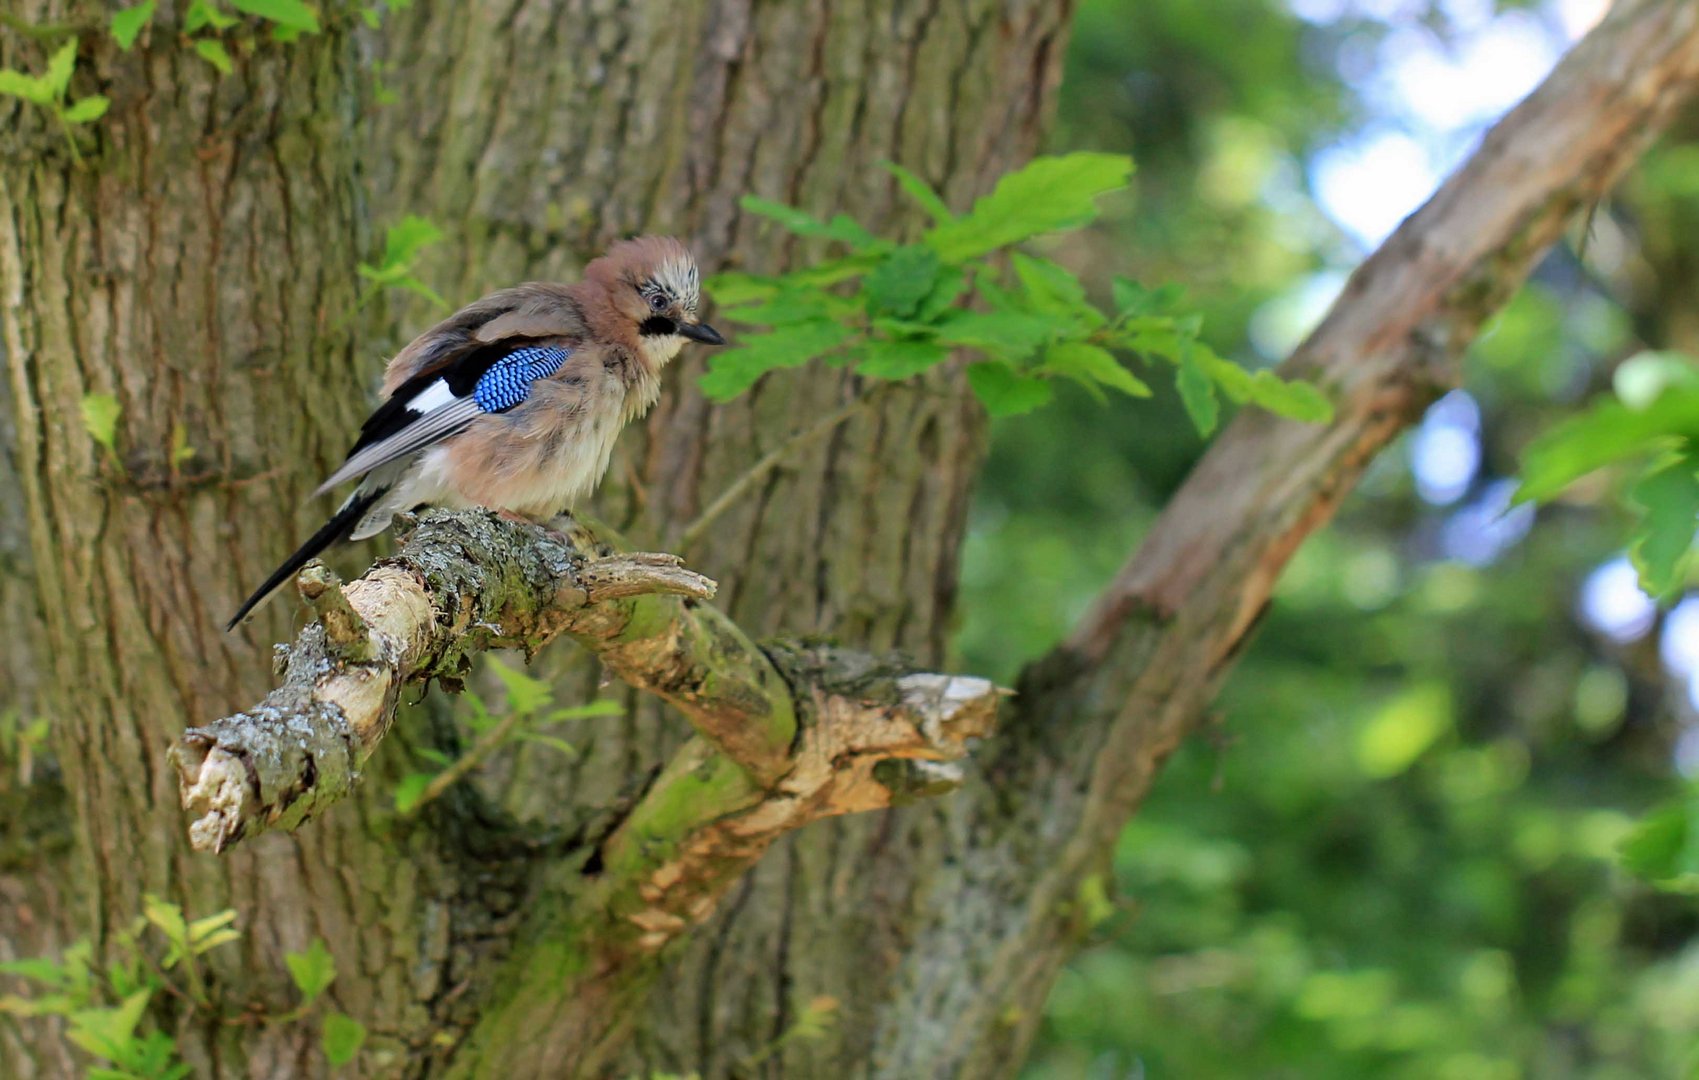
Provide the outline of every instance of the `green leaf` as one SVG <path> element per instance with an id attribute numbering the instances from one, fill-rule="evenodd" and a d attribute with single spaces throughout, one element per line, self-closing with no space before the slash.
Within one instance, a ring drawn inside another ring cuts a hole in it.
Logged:
<path id="1" fill-rule="evenodd" d="M 184 956 L 191 953 L 188 926 L 180 906 L 151 895 L 143 895 L 143 913 L 147 921 L 159 929 L 171 945 L 161 962 L 162 967 L 168 970 L 175 966 Z"/>
<path id="2" fill-rule="evenodd" d="M 62 98 L 68 87 L 75 68 L 78 46 L 77 37 L 70 37 L 50 58 L 47 70 L 42 77 L 42 83 L 51 94 L 55 100 Z"/>
<path id="3" fill-rule="evenodd" d="M 709 277 L 705 284 L 706 291 L 721 305 L 732 306 L 771 300 L 782 291 L 794 292 L 810 287 L 828 286 L 864 274 L 879 263 L 882 251 L 894 246 L 884 241 L 879 242 L 865 251 L 835 259 L 830 259 L 791 271 L 781 276 L 752 274 L 730 271 Z"/>
<path id="4" fill-rule="evenodd" d="M 790 272 L 786 277 L 789 282 L 798 286 L 829 286 L 865 274 L 876 265 L 883 251 L 891 249 L 892 245 L 884 240 L 865 250 L 839 259 L 829 260 Z"/>
<path id="5" fill-rule="evenodd" d="M 744 338 L 737 346 L 711 354 L 709 372 L 700 379 L 699 386 L 712 401 L 727 401 L 744 392 L 769 370 L 799 366 L 840 346 L 853 334 L 850 329 L 835 321 L 815 320 L 776 328 L 768 333 Z"/>
<path id="6" fill-rule="evenodd" d="M 12 69 L 0 69 L 0 94 L 16 97 L 39 106 L 50 107 L 56 103 L 56 97 L 47 84 L 45 79 L 34 77 Z"/>
<path id="7" fill-rule="evenodd" d="M 61 962 L 45 957 L 36 957 L 0 962 L 0 974 L 20 976 L 53 988 L 61 988 L 67 984 L 68 974 L 65 967 Z"/>
<path id="8" fill-rule="evenodd" d="M 284 958 L 292 981 L 303 997 L 302 1005 L 313 1003 L 336 978 L 335 962 L 322 938 L 314 938 L 305 951 L 286 953 Z"/>
<path id="9" fill-rule="evenodd" d="M 1205 373 L 1189 349 L 1181 349 L 1176 385 L 1186 412 L 1201 435 L 1208 436 L 1214 431 L 1219 419 L 1219 404 L 1215 396 L 1215 385 Z"/>
<path id="10" fill-rule="evenodd" d="M 414 275 L 408 275 L 393 284 L 423 297 L 440 310 L 448 310 L 452 307 L 443 297 Z"/>
<path id="11" fill-rule="evenodd" d="M 1069 377 L 1089 386 L 1103 385 L 1120 391 L 1132 397 L 1142 398 L 1151 396 L 1151 389 L 1128 370 L 1108 351 L 1096 345 L 1084 342 L 1063 342 L 1052 346 L 1046 353 L 1040 371 Z"/>
<path id="12" fill-rule="evenodd" d="M 1699 799 L 1690 791 L 1683 799 L 1659 806 L 1645 816 L 1622 842 L 1619 853 L 1623 865 L 1632 873 L 1665 889 L 1690 893 L 1699 892 L 1699 822 Z"/>
<path id="13" fill-rule="evenodd" d="M 1643 512 L 1641 520 L 1630 541 L 1629 556 L 1646 591 L 1662 600 L 1672 599 L 1685 583 L 1696 526 L 1699 522 L 1699 465 L 1691 456 L 1684 454 L 1650 469 L 1629 492 L 1629 501 Z"/>
<path id="14" fill-rule="evenodd" d="M 933 342 L 923 341 L 905 341 L 871 340 L 861 347 L 861 358 L 854 367 L 858 374 L 872 378 L 891 380 L 907 379 L 928 370 L 948 357 L 949 349 Z"/>
<path id="15" fill-rule="evenodd" d="M 946 344 L 967 346 L 982 349 L 1013 358 L 1023 356 L 1074 327 L 1072 320 L 1034 313 L 1006 310 L 983 312 L 957 310 L 950 312 L 937 323 L 937 340 Z"/>
<path id="16" fill-rule="evenodd" d="M 67 1016 L 76 1010 L 82 1003 L 65 994 L 54 994 L 50 995 L 38 995 L 28 998 L 11 995 L 0 996 L 0 1013 L 23 1017 L 56 1016 Z"/>
<path id="17" fill-rule="evenodd" d="M 142 29 L 152 20 L 156 7 L 156 0 L 144 0 L 144 2 L 115 12 L 110 19 L 110 32 L 122 50 L 127 52 L 132 48 Z"/>
<path id="18" fill-rule="evenodd" d="M 744 211 L 769 218 L 796 235 L 823 238 L 845 243 L 857 250 L 888 246 L 858 222 L 844 214 L 838 214 L 828 222 L 823 222 L 802 210 L 752 195 L 741 198 L 739 204 Z"/>
<path id="19" fill-rule="evenodd" d="M 1103 325 L 1107 320 L 1087 302 L 1084 287 L 1074 275 L 1056 263 L 1015 251 L 1012 256 L 1012 264 L 1025 292 L 1029 306 L 1034 310 L 1075 315 L 1083 322 L 1094 328 Z"/>
<path id="20" fill-rule="evenodd" d="M 203 940 L 196 943 L 194 947 L 197 955 L 207 952 L 220 945 L 237 941 L 241 939 L 241 933 L 234 929 L 222 929 L 211 934 Z"/>
<path id="21" fill-rule="evenodd" d="M 386 229 L 383 268 L 410 267 L 419 253 L 425 248 L 444 239 L 444 232 L 429 219 L 418 215 L 408 214 L 399 221 Z"/>
<path id="22" fill-rule="evenodd" d="M 1250 399 L 1256 388 L 1256 378 L 1250 371 L 1231 361 L 1221 357 L 1205 344 L 1176 330 L 1171 360 L 1177 364 L 1188 355 L 1227 399 L 1236 403 L 1242 403 Z M 1278 383 L 1278 376 L 1268 376 Z M 1273 394 L 1279 391 L 1265 391 L 1264 393 Z"/>
<path id="23" fill-rule="evenodd" d="M 724 314 L 729 321 L 751 325 L 772 326 L 785 325 L 819 319 L 839 319 L 850 317 L 859 307 L 851 300 L 814 288 L 787 288 L 763 298 L 765 302 L 727 309 Z"/>
<path id="24" fill-rule="evenodd" d="M 421 251 L 444 238 L 444 232 L 428 219 L 417 215 L 408 215 L 385 230 L 385 250 L 378 266 L 361 262 L 356 269 L 359 275 L 381 287 L 405 289 L 423 297 L 439 309 L 448 310 L 450 306 L 447 301 L 415 275 L 414 264 Z"/>
<path id="25" fill-rule="evenodd" d="M 571 757 L 578 757 L 578 751 L 572 744 L 558 737 L 537 732 L 520 732 L 515 736 L 520 741 L 538 743 L 549 746 Z"/>
<path id="26" fill-rule="evenodd" d="M 405 775 L 396 785 L 393 798 L 396 809 L 401 814 L 411 813 L 419 804 L 425 790 L 434 777 L 434 774 L 416 772 Z"/>
<path id="27" fill-rule="evenodd" d="M 886 161 L 879 164 L 893 175 L 899 184 L 937 223 L 944 224 L 954 220 L 954 216 L 935 189 L 913 172 L 894 162 Z"/>
<path id="28" fill-rule="evenodd" d="M 741 305 L 770 301 L 785 285 L 785 278 L 734 272 L 726 272 L 709 277 L 705 283 L 705 288 L 721 306 L 729 308 Z"/>
<path id="29" fill-rule="evenodd" d="M 361 261 L 357 266 L 358 275 L 383 288 L 399 284 L 407 275 L 406 265 L 387 266 L 376 266 Z"/>
<path id="30" fill-rule="evenodd" d="M 959 262 L 1044 233 L 1077 227 L 1091 220 L 1097 213 L 1095 202 L 1099 196 L 1125 186 L 1132 171 L 1132 160 L 1122 155 L 1084 152 L 1055 157 L 1038 157 L 1018 171 L 1004 176 L 990 194 L 978 200 L 967 215 L 935 227 L 924 240 L 945 262 Z"/>
<path id="31" fill-rule="evenodd" d="M 184 31 L 191 34 L 205 27 L 221 30 L 235 26 L 239 20 L 225 13 L 209 0 L 191 0 L 184 17 Z"/>
<path id="32" fill-rule="evenodd" d="M 618 700 L 603 698 L 586 703 L 552 710 L 539 721 L 546 724 L 569 720 L 624 716 L 627 708 Z"/>
<path id="33" fill-rule="evenodd" d="M 202 953 L 214 946 L 210 943 L 217 939 L 220 944 L 233 938 L 223 936 L 227 934 L 235 935 L 234 931 L 224 929 L 236 920 L 237 914 L 234 909 L 226 909 L 213 915 L 192 921 L 188 925 L 188 941 L 196 954 Z"/>
<path id="34" fill-rule="evenodd" d="M 1326 423 L 1332 420 L 1333 406 L 1326 396 L 1312 384 L 1303 381 L 1282 379 L 1273 372 L 1265 369 L 1257 371 L 1249 380 L 1247 397 L 1251 402 L 1268 411 L 1287 418 L 1310 423 Z M 1228 361 L 1222 361 L 1236 370 L 1244 370 Z"/>
<path id="35" fill-rule="evenodd" d="M 170 459 L 173 466 L 180 466 L 193 458 L 196 453 L 195 448 L 188 443 L 188 438 L 185 426 L 181 423 L 173 424 L 171 442 Z"/>
<path id="36" fill-rule="evenodd" d="M 66 1037 L 76 1045 L 92 1054 L 115 1062 L 123 1060 L 153 991 L 149 989 L 130 994 L 116 1007 L 82 1010 L 70 1014 Z"/>
<path id="37" fill-rule="evenodd" d="M 870 314 L 905 317 L 913 314 L 932 291 L 937 282 L 941 268 L 937 255 L 925 247 L 910 245 L 896 249 L 869 272 L 864 279 L 862 287 Z"/>
<path id="38" fill-rule="evenodd" d="M 1134 316 L 1154 313 L 1153 293 L 1139 282 L 1122 276 L 1115 276 L 1112 281 L 1112 298 L 1118 313 L 1124 316 Z"/>
<path id="39" fill-rule="evenodd" d="M 229 5 L 245 15 L 255 15 L 292 29 L 318 35 L 318 15 L 314 14 L 313 9 L 299 0 L 229 0 Z"/>
<path id="40" fill-rule="evenodd" d="M 491 670 L 504 685 L 509 712 L 527 716 L 535 713 L 553 699 L 553 686 L 547 681 L 532 677 L 491 657 L 489 663 Z"/>
<path id="41" fill-rule="evenodd" d="M 333 1066 L 345 1065 L 352 1061 L 365 1041 L 367 1029 L 359 1022 L 341 1012 L 327 1012 L 323 1019 L 321 1034 L 321 1046 L 329 1063 Z"/>
<path id="42" fill-rule="evenodd" d="M 1053 395 L 1053 389 L 1047 381 L 1018 373 L 1006 363 L 993 361 L 970 364 L 967 371 L 970 386 L 992 417 L 1005 417 L 1029 412 L 1047 403 Z"/>
<path id="43" fill-rule="evenodd" d="M 1112 297 L 1119 316 L 1125 319 L 1134 319 L 1160 315 L 1173 309 L 1178 305 L 1183 293 L 1182 287 L 1174 283 L 1166 284 L 1156 289 L 1151 289 L 1132 279 L 1116 276 L 1112 284 Z"/>
<path id="44" fill-rule="evenodd" d="M 80 411 L 85 429 L 95 441 L 111 455 L 116 456 L 116 428 L 122 409 L 114 395 L 106 394 L 90 394 L 84 396 L 80 403 Z"/>
<path id="45" fill-rule="evenodd" d="M 230 74 L 234 71 L 231 59 L 221 42 L 210 38 L 195 39 L 194 46 L 197 54 L 223 74 Z"/>
<path id="46" fill-rule="evenodd" d="M 961 268 L 943 266 L 932 288 L 914 312 L 912 318 L 919 323 L 931 323 L 948 311 L 967 286 L 967 275 Z"/>
<path id="47" fill-rule="evenodd" d="M 92 95 L 81 99 L 60 113 L 60 119 L 69 124 L 81 124 L 96 121 L 108 111 L 109 99 L 100 95 Z"/>
<path id="48" fill-rule="evenodd" d="M 1643 409 L 1634 409 L 1619 401 L 1603 401 L 1586 412 L 1558 424 L 1532 441 L 1522 455 L 1522 480 L 1514 501 L 1546 502 L 1581 477 L 1600 468 L 1674 446 L 1682 437 L 1699 436 L 1699 389 L 1671 386 Z"/>

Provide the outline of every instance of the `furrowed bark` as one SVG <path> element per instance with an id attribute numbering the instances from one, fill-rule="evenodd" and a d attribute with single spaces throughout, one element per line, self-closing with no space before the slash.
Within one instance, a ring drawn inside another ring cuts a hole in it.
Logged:
<path id="1" fill-rule="evenodd" d="M 97 124 L 78 127 L 79 164 L 50 113 L 0 95 L 0 338 L 5 356 L 6 457 L 0 547 L 26 538 L 25 574 L 0 584 L 10 636 L 0 674 L 30 664 L 23 718 L 50 721 L 31 784 L 0 781 L 30 808 L 15 830 L 50 808 L 56 830 L 0 868 L 0 955 L 51 955 L 83 936 L 101 944 L 139 912 L 144 891 L 168 897 L 200 915 L 225 908 L 296 913 L 254 929 L 208 963 L 218 982 L 245 980 L 248 998 L 286 1008 L 286 987 L 251 975 L 280 970 L 281 955 L 321 933 L 346 956 L 353 942 L 334 927 L 370 923 L 378 905 L 341 891 L 327 859 L 307 854 L 292 871 L 242 853 L 221 861 L 190 856 L 164 751 L 189 715 L 219 715 L 268 680 L 266 653 L 220 630 L 219 618 L 263 572 L 276 538 L 305 534 L 318 508 L 303 507 L 314 474 L 343 450 L 364 405 L 365 383 L 343 315 L 354 308 L 362 252 L 351 108 L 356 76 L 351 40 L 334 29 L 284 47 L 233 49 L 235 72 L 224 77 L 160 25 L 125 54 L 104 31 L 111 7 L 77 0 L 20 0 L 6 10 L 34 24 L 75 23 L 81 30 L 72 95 L 105 94 L 112 106 Z M 238 1053 L 261 1073 L 313 1051 L 305 1031 L 238 1032 L 166 1022 L 199 1074 Z M 87 1064 L 51 1024 L 0 1020 L 0 1074 L 21 1078 L 78 1075 Z M 64 37 L 27 38 L 0 27 L 0 66 L 39 73 Z M 105 396 L 118 410 L 111 453 L 95 442 L 80 417 L 84 401 Z M 385 873 L 391 884 L 431 874 L 422 858 Z M 307 894 L 326 899 L 324 924 L 301 914 Z M 161 21 L 181 13 L 181 5 L 161 4 Z M 398 997 L 366 986 L 370 1000 Z"/>
<path id="2" fill-rule="evenodd" d="M 1301 425 L 1247 409 L 1223 432 L 1091 612 L 1066 642 L 1028 669 L 992 753 L 979 755 L 987 780 L 941 805 L 955 831 L 989 838 L 974 847 L 972 860 L 935 885 L 981 897 L 973 907 L 939 906 L 902 961 L 901 992 L 885 1013 L 870 1072 L 880 1076 L 1011 1075 L 1034 1031 L 1048 987 L 1083 929 L 1075 899 L 1089 878 L 1102 873 L 1116 837 L 1172 749 L 1197 727 L 1301 540 L 1326 523 L 1373 457 L 1459 379 L 1459 357 L 1485 321 L 1514 293 L 1544 251 L 1587 206 L 1598 199 L 1699 90 L 1699 7 L 1688 0 L 1631 0 L 1618 5 L 1531 96 L 1492 129 L 1472 158 L 1355 273 L 1328 316 L 1285 364 L 1284 373 L 1320 382 L 1336 400 L 1337 416 L 1327 425 Z M 936 1028 L 904 1022 L 917 1013 L 940 1021 Z"/>
<path id="3" fill-rule="evenodd" d="M 425 213 L 451 232 L 420 264 L 428 282 L 456 301 L 523 277 L 570 277 L 611 238 L 631 231 L 672 231 L 690 240 L 704 266 L 775 271 L 821 251 L 737 210 L 740 197 L 754 193 L 829 215 L 845 211 L 885 235 L 912 235 L 926 220 L 878 164 L 889 159 L 917 170 L 960 211 L 1041 145 L 1074 6 L 1067 0 L 869 0 L 846 4 L 756 4 L 741 0 L 689 0 L 664 6 L 471 1 L 453 6 L 421 2 L 387 19 L 375 48 L 398 65 L 383 76 L 402 104 L 372 113 L 375 214 Z M 688 349 L 667 373 L 665 396 L 640 429 L 626 432 L 593 509 L 643 548 L 676 551 L 722 584 L 716 603 L 757 641 L 778 633 L 821 634 L 869 650 L 903 649 L 936 671 L 945 663 L 969 493 L 982 459 L 984 417 L 965 385 L 945 378 L 894 393 L 784 457 L 683 547 L 668 541 L 793 435 L 867 395 L 855 377 L 816 368 L 777 375 L 731 405 L 709 405 L 693 388 L 708 355 Z M 771 1075 L 838 1075 L 862 1059 L 887 988 L 888 958 L 907 941 L 933 866 L 956 852 L 937 836 L 929 800 L 910 812 L 832 817 L 785 836 L 734 887 L 709 924 L 667 953 L 665 975 L 617 1005 L 637 1012 L 614 1075 L 743 1071 L 818 997 L 842 1001 L 832 1029 L 817 1040 L 790 1040 L 760 1068 Z M 690 729 L 655 700 L 636 697 L 627 716 L 601 723 L 578 759 L 527 746 L 475 781 L 504 810 L 526 821 L 573 821 L 592 808 L 616 805 L 673 755 Z M 582 662 L 557 680 L 563 700 L 594 694 L 600 674 Z M 451 1010 L 496 1027 L 502 999 Z M 432 313 L 413 304 L 389 341 L 402 340 Z M 558 648 L 538 657 L 539 672 L 576 656 Z M 540 1055 L 513 1071 L 547 1071 Z M 545 934 L 526 928 L 524 951 Z"/>
<path id="4" fill-rule="evenodd" d="M 183 3 L 165 3 L 129 53 L 104 34 L 111 7 L 87 0 L 21 0 L 19 19 L 84 29 L 73 93 L 106 93 L 112 111 L 82 132 L 85 167 L 75 168 L 45 114 L 0 97 L 0 314 L 24 526 L 0 539 L 26 538 L 25 574 L 0 583 L 35 642 L 3 665 L 41 674 L 33 715 L 51 716 L 70 841 L 32 846 L 1 883 L 0 941 L 32 955 L 126 924 L 148 890 L 201 914 L 236 907 L 245 936 L 206 959 L 235 1008 L 287 1012 L 294 1003 L 282 956 L 322 937 L 339 963 L 331 998 L 371 1031 L 355 1074 L 428 1074 L 452 1057 L 454 1040 L 490 1014 L 490 973 L 531 930 L 534 891 L 552 881 L 555 844 L 638 796 L 692 729 L 653 699 L 598 727 L 579 755 L 505 750 L 415 815 L 397 815 L 389 794 L 416 750 L 455 752 L 463 737 L 437 694 L 386 738 L 352 797 L 308 830 L 267 832 L 211 860 L 184 842 L 174 776 L 160 756 L 187 717 L 217 717 L 257 700 L 272 684 L 265 643 L 283 636 L 291 604 L 273 603 L 235 636 L 219 625 L 249 587 L 316 525 L 324 508 L 302 501 L 356 432 L 382 357 L 438 314 L 389 295 L 355 313 L 359 262 L 381 255 L 383 228 L 412 212 L 434 219 L 450 237 L 418 259 L 419 274 L 455 301 L 526 278 L 569 279 L 613 237 L 639 230 L 672 231 L 692 239 L 703 265 L 783 269 L 799 245 L 736 209 L 748 192 L 853 214 L 885 233 L 919 219 L 878 161 L 906 163 L 963 206 L 1038 145 L 1056 81 L 1071 6 L 1043 0 L 876 0 L 856 6 L 685 0 L 663 6 L 420 0 L 351 35 L 352 11 L 321 7 L 326 33 L 277 44 L 255 20 L 231 32 L 234 73 L 221 76 L 182 39 Z M 829 632 L 870 649 L 908 648 L 927 666 L 942 661 L 968 487 L 978 466 L 982 421 L 961 386 L 894 396 L 784 461 L 683 551 L 723 584 L 720 603 L 752 635 Z M 843 999 L 843 1052 L 854 1054 L 878 996 L 844 989 L 865 976 L 868 937 L 788 899 L 870 879 L 834 862 L 885 830 L 884 814 L 819 821 L 762 863 L 777 871 L 740 890 L 649 1010 L 633 995 L 635 1055 L 658 1061 L 705 1040 L 681 1069 L 711 1075 L 767 1045 L 797 1004 L 827 992 Z M 594 509 L 649 546 L 696 516 L 805 418 L 843 408 L 860 390 L 836 371 L 774 381 L 733 408 L 709 407 L 691 388 L 702 358 L 686 357 L 644 429 L 628 431 Z M 188 1023 L 166 1008 L 161 1015 L 197 1075 L 313 1075 L 326 1067 L 308 1026 Z M 49 1026 L 0 1020 L 0 1072 L 21 1077 L 66 1075 L 72 1052 Z M 120 475 L 79 424 L 78 400 L 93 391 L 118 398 Z M 0 29 L 0 63 L 38 71 L 56 38 L 22 37 Z M 902 933 L 896 907 L 845 895 L 848 903 Z M 598 674 L 582 664 L 559 697 L 597 694 Z M 14 794 L 43 812 L 58 804 L 25 789 Z M 178 425 L 195 456 L 171 460 Z"/>

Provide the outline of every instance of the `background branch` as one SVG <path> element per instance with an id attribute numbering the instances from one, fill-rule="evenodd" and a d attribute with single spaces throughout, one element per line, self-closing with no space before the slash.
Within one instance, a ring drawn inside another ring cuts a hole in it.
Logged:
<path id="1" fill-rule="evenodd" d="M 903 960 L 906 1007 L 955 1019 L 944 1033 L 888 1024 L 874 1052 L 894 1075 L 999 1075 L 1029 1042 L 1056 971 L 1083 930 L 1075 897 L 1096 874 L 1168 755 L 1199 725 L 1290 558 L 1305 538 L 1325 524 L 1375 456 L 1459 378 L 1459 359 L 1486 320 L 1519 288 L 1541 255 L 1584 208 L 1599 200 L 1699 89 L 1699 7 L 1688 0 L 1627 0 L 1568 54 L 1543 84 L 1490 131 L 1472 157 L 1357 270 L 1323 322 L 1286 362 L 1281 373 L 1321 383 L 1337 405 L 1330 425 L 1306 425 L 1243 409 L 1201 460 L 1133 555 L 1068 639 L 1023 673 L 1016 707 L 1000 726 L 992 755 L 980 754 L 988 786 L 945 804 L 962 831 L 999 839 L 981 846 L 957 886 L 1007 898 L 992 914 L 939 909 Z M 1026 793 L 1017 806 L 1002 793 L 1011 787 Z"/>

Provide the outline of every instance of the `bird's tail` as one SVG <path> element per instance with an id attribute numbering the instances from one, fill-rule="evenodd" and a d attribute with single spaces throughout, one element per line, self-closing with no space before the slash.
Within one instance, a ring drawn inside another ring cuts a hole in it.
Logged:
<path id="1" fill-rule="evenodd" d="M 363 486 L 349 497 L 323 527 L 304 543 L 277 568 L 242 605 L 225 627 L 226 633 L 235 628 L 248 614 L 295 574 L 308 562 L 333 544 L 346 538 L 366 512 L 390 489 L 387 484 L 366 490 Z"/>

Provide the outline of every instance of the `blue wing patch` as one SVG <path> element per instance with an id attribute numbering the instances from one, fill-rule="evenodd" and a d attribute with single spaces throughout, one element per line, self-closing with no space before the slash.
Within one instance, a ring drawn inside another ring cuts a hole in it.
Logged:
<path id="1" fill-rule="evenodd" d="M 556 345 L 526 347 L 515 350 L 494 363 L 475 383 L 472 396 L 479 408 L 486 413 L 497 413 L 512 409 L 527 399 L 534 381 L 554 375 L 570 356 L 571 349 Z"/>

